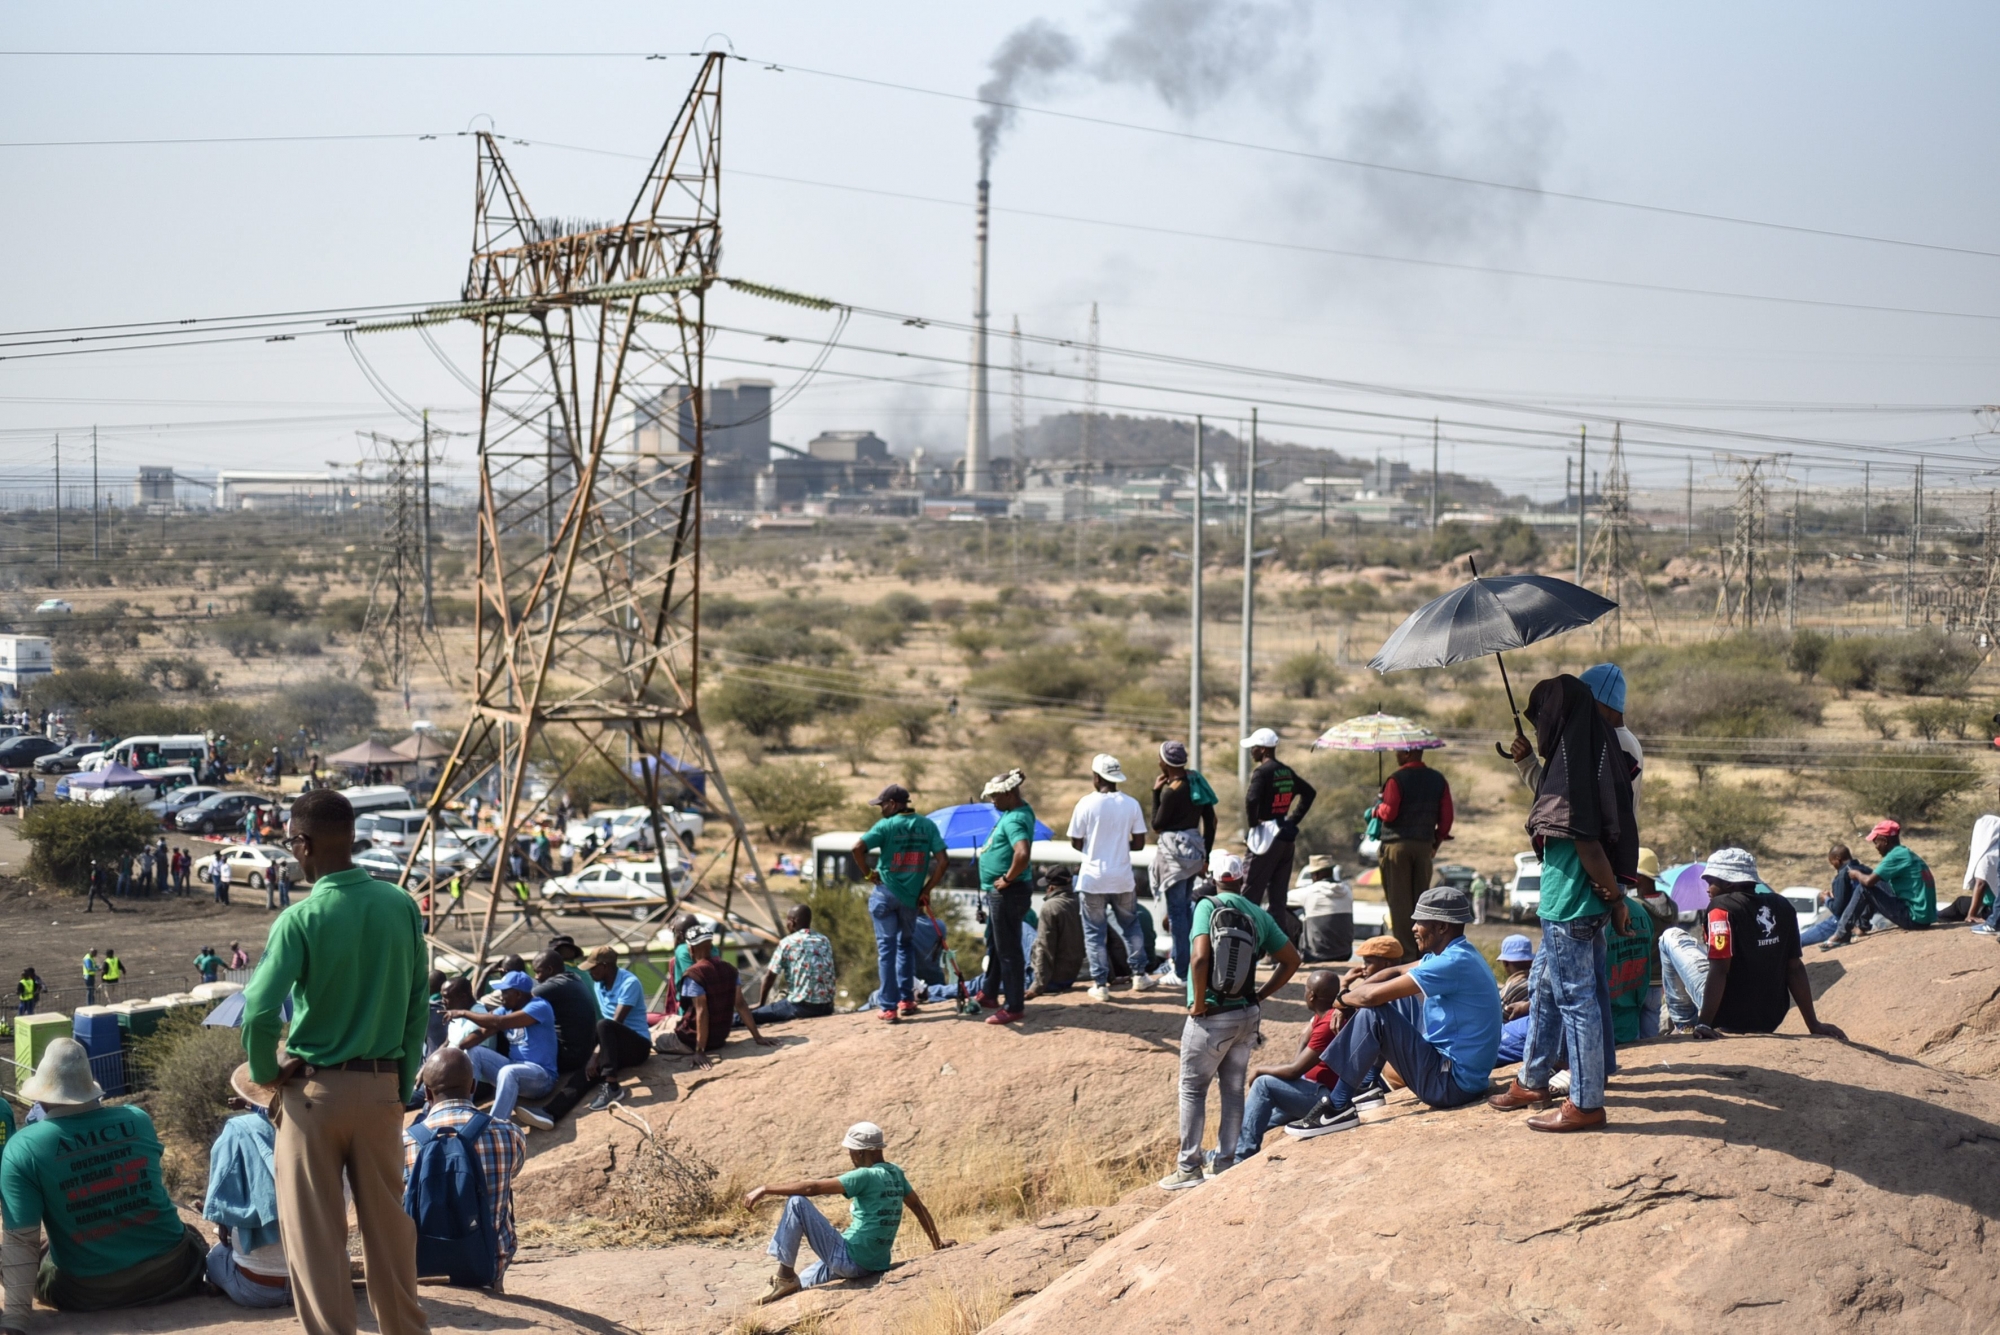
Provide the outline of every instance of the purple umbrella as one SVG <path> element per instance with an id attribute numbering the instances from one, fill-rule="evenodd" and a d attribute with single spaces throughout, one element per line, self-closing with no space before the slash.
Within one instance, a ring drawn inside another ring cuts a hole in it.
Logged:
<path id="1" fill-rule="evenodd" d="M 1708 887 L 1703 879 L 1705 862 L 1694 862 L 1666 868 L 1656 879 L 1656 885 L 1673 899 L 1677 907 L 1683 911 L 1700 913 L 1709 907 Z M 1760 881 L 1756 887 L 1760 893 L 1774 893 L 1769 886 Z"/>

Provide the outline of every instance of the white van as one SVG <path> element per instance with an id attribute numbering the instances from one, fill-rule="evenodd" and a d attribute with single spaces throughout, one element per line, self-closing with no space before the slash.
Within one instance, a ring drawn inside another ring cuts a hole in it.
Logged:
<path id="1" fill-rule="evenodd" d="M 207 738 L 201 734 L 179 734 L 175 735 L 143 735 L 126 738 L 105 750 L 101 761 L 90 768 L 96 769 L 112 763 L 119 763 L 136 770 L 149 770 L 186 765 L 199 770 L 210 759 L 210 748 Z"/>
<path id="2" fill-rule="evenodd" d="M 398 809 L 377 809 L 358 812 L 356 822 L 356 840 L 368 840 L 368 848 L 407 854 L 416 848 L 427 814 L 422 808 L 405 807 Z M 457 851 L 461 845 L 457 831 L 471 832 L 462 819 L 449 812 L 441 812 L 439 843 L 448 846 L 448 851 Z"/>
<path id="3" fill-rule="evenodd" d="M 357 817 L 370 812 L 406 811 L 412 808 L 412 796 L 402 785 L 385 784 L 351 788 L 340 791 L 347 800 Z"/>

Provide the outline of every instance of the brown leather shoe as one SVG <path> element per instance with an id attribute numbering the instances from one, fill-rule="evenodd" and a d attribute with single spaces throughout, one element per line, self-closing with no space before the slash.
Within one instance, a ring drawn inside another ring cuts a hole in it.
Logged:
<path id="1" fill-rule="evenodd" d="M 1548 1107 L 1552 1098 L 1546 1089 L 1536 1090 L 1523 1086 L 1516 1078 L 1507 1090 L 1488 1099 L 1489 1106 L 1500 1111 L 1509 1112 L 1528 1107 Z"/>
<path id="2" fill-rule="evenodd" d="M 1529 1118 L 1526 1124 L 1533 1130 L 1559 1133 L 1602 1129 L 1608 1120 L 1603 1108 L 1583 1110 L 1566 1099 L 1552 1111 Z"/>

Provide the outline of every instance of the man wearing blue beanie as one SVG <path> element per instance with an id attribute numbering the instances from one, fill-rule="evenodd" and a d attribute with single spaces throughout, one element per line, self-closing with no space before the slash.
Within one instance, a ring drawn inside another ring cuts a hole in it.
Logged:
<path id="1" fill-rule="evenodd" d="M 1639 740 L 1624 723 L 1627 684 L 1623 670 L 1613 663 L 1599 663 L 1579 674 L 1579 680 L 1590 691 L 1600 715 L 1612 729 L 1617 742 L 1629 761 L 1634 810 L 1640 805 L 1643 753 Z M 1510 755 L 1525 786 L 1534 792 L 1539 787 L 1543 768 L 1528 737 L 1516 734 Z"/>

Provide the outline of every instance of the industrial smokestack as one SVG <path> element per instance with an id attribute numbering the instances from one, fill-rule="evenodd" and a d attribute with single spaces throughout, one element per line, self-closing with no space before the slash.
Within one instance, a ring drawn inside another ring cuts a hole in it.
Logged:
<path id="1" fill-rule="evenodd" d="M 984 491 L 992 486 L 988 405 L 988 330 L 987 275 L 989 183 L 983 176 L 977 186 L 974 327 L 971 354 L 971 374 L 963 488 L 968 492 Z"/>

